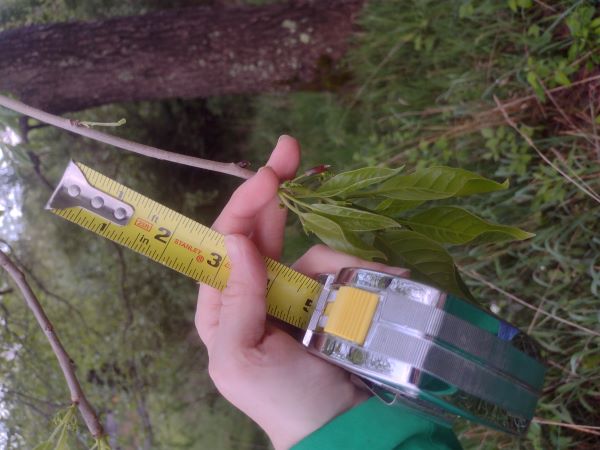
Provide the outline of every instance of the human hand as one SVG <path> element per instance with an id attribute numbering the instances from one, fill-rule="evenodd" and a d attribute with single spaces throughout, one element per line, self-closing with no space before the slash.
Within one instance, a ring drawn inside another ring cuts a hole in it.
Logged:
<path id="1" fill-rule="evenodd" d="M 338 415 L 368 398 L 368 394 L 355 386 L 346 371 L 306 352 L 299 342 L 266 320 L 266 290 L 267 276 L 263 256 L 278 259 L 282 250 L 286 211 L 279 206 L 277 190 L 281 182 L 294 176 L 299 164 L 299 146 L 292 137 L 282 136 L 265 167 L 237 189 L 212 227 L 225 235 L 225 244 L 232 267 L 226 289 L 221 292 L 206 285 L 200 287 L 196 317 L 197 330 L 208 351 L 210 375 L 221 394 L 256 422 L 268 435 L 276 449 L 287 449 Z M 335 273 L 342 267 L 349 266 L 370 268 L 402 275 L 404 271 L 339 253 L 321 245 L 313 247 L 292 266 L 297 270 L 313 277 L 319 273 Z"/>

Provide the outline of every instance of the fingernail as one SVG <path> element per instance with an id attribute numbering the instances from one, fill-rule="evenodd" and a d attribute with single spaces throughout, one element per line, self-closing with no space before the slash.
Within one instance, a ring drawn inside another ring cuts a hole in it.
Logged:
<path id="1" fill-rule="evenodd" d="M 284 134 L 282 135 L 280 135 L 278 139 L 277 144 L 279 144 L 281 140 L 285 138 L 289 138 L 291 136 Z"/>

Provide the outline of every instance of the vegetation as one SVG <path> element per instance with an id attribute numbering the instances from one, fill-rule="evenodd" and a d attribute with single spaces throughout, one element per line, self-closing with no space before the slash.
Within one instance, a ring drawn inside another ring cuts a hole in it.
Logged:
<path id="1" fill-rule="evenodd" d="M 474 296 L 502 316 L 527 330 L 543 344 L 549 363 L 546 386 L 537 414 L 541 420 L 532 426 L 526 440 L 517 441 L 486 429 L 463 424 L 459 435 L 466 448 L 597 448 L 599 440 L 594 431 L 545 425 L 544 421 L 594 425 L 600 423 L 598 397 L 600 382 L 597 366 L 600 341 L 598 241 L 598 194 L 600 184 L 598 126 L 600 120 L 598 65 L 600 34 L 598 12 L 590 2 L 476 1 L 437 2 L 417 1 L 404 2 L 372 2 L 362 18 L 363 34 L 359 36 L 345 68 L 353 73 L 353 87 L 339 86 L 335 93 L 300 93 L 263 97 L 258 103 L 253 144 L 258 149 L 280 132 L 290 130 L 300 139 L 312 164 L 325 163 L 344 168 L 378 163 L 420 168 L 438 164 L 459 167 L 511 182 L 508 190 L 468 199 L 467 208 L 490 220 L 517 225 L 536 234 L 531 240 L 505 245 L 484 245 L 465 250 L 450 248 Z M 584 329 L 556 320 L 566 318 Z"/>
<path id="2" fill-rule="evenodd" d="M 600 125 L 600 19 L 593 1 L 471 0 L 436 2 L 432 0 L 372 1 L 362 15 L 354 46 L 342 67 L 324 67 L 321 83 L 328 91 L 213 99 L 190 102 L 139 103 L 98 108 L 75 116 L 81 120 L 112 121 L 125 116 L 128 124 L 114 131 L 134 140 L 220 160 L 249 159 L 259 166 L 281 132 L 292 134 L 303 144 L 305 167 L 331 163 L 334 172 L 366 166 L 405 167 L 404 173 L 442 165 L 459 167 L 511 185 L 506 189 L 462 200 L 461 207 L 492 222 L 515 225 L 536 235 L 518 243 L 448 247 L 475 299 L 538 338 L 546 353 L 550 367 L 536 421 L 523 441 L 463 422 L 457 425 L 464 448 L 598 448 L 600 430 L 580 426 L 600 424 L 600 374 L 599 255 Z M 34 285 L 86 383 L 86 391 L 123 447 L 190 448 L 264 448 L 269 446 L 261 432 L 217 396 L 205 372 L 205 356 L 193 331 L 194 286 L 178 276 L 40 211 L 49 194 L 41 178 L 57 180 L 68 158 L 76 158 L 187 215 L 208 224 L 233 188 L 231 180 L 121 154 L 46 127 L 29 132 L 29 142 L 15 147 L 2 146 L 1 170 L 3 197 L 21 203 L 22 217 L 4 204 L 1 234 L 37 281 Z M 70 445 L 83 449 L 90 442 L 84 432 L 75 432 L 66 389 L 52 355 L 18 296 L 1 281 L 1 348 L 0 441 L 8 448 L 29 448 L 68 428 Z M 290 222 L 286 259 L 292 260 L 311 243 L 296 222 Z M 59 5 L 55 18 L 93 17 L 94 8 L 85 13 L 62 2 L 39 2 L 37 6 Z M 8 115 L 2 119 L 18 131 L 17 118 Z M 448 200 L 438 199 L 436 208 L 449 208 Z"/>

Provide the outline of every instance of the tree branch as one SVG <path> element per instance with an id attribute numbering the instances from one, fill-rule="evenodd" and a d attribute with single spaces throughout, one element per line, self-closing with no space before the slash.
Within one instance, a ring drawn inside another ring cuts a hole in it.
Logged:
<path id="1" fill-rule="evenodd" d="M 72 361 L 68 354 L 62 345 L 42 307 L 25 278 L 24 274 L 19 269 L 4 252 L 0 251 L 0 265 L 8 274 L 13 280 L 21 292 L 27 305 L 32 312 L 47 338 L 58 361 L 61 369 L 66 380 L 71 396 L 71 401 L 76 404 L 85 422 L 88 429 L 93 436 L 98 439 L 104 435 L 103 428 L 93 408 L 87 399 L 82 389 L 74 370 Z"/>
<path id="2" fill-rule="evenodd" d="M 49 290 L 35 274 L 33 270 L 25 265 L 16 255 L 11 245 L 4 239 L 0 238 L 0 244 L 4 245 L 9 249 L 9 253 L 11 253 L 13 261 L 19 270 L 25 273 L 34 283 L 38 287 L 36 288 L 48 296 L 65 305 L 66 307 L 77 315 L 86 329 L 98 336 L 102 335 L 94 327 L 90 326 L 82 312 L 65 298 Z"/>
<path id="3" fill-rule="evenodd" d="M 161 160 L 236 176 L 245 179 L 252 177 L 254 172 L 244 168 L 236 163 L 224 163 L 176 153 L 137 143 L 92 129 L 81 126 L 79 122 L 57 116 L 32 107 L 17 100 L 0 95 L 0 105 L 12 110 L 46 123 L 82 136 L 120 148 L 134 153 Z"/>

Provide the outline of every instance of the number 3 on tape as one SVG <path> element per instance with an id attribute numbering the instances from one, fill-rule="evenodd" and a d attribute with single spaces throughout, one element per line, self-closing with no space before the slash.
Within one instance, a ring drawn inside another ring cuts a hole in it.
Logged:
<path id="1" fill-rule="evenodd" d="M 56 214 L 93 232 L 144 255 L 193 279 L 221 290 L 225 287 L 229 274 L 230 265 L 226 253 L 222 235 L 207 227 L 180 214 L 128 188 L 80 163 L 70 162 L 64 174 L 46 207 Z M 265 258 L 269 280 L 267 297 L 269 314 L 296 327 L 305 329 L 312 311 L 311 305 L 315 303 L 322 288 L 321 284 L 269 258 Z"/>

